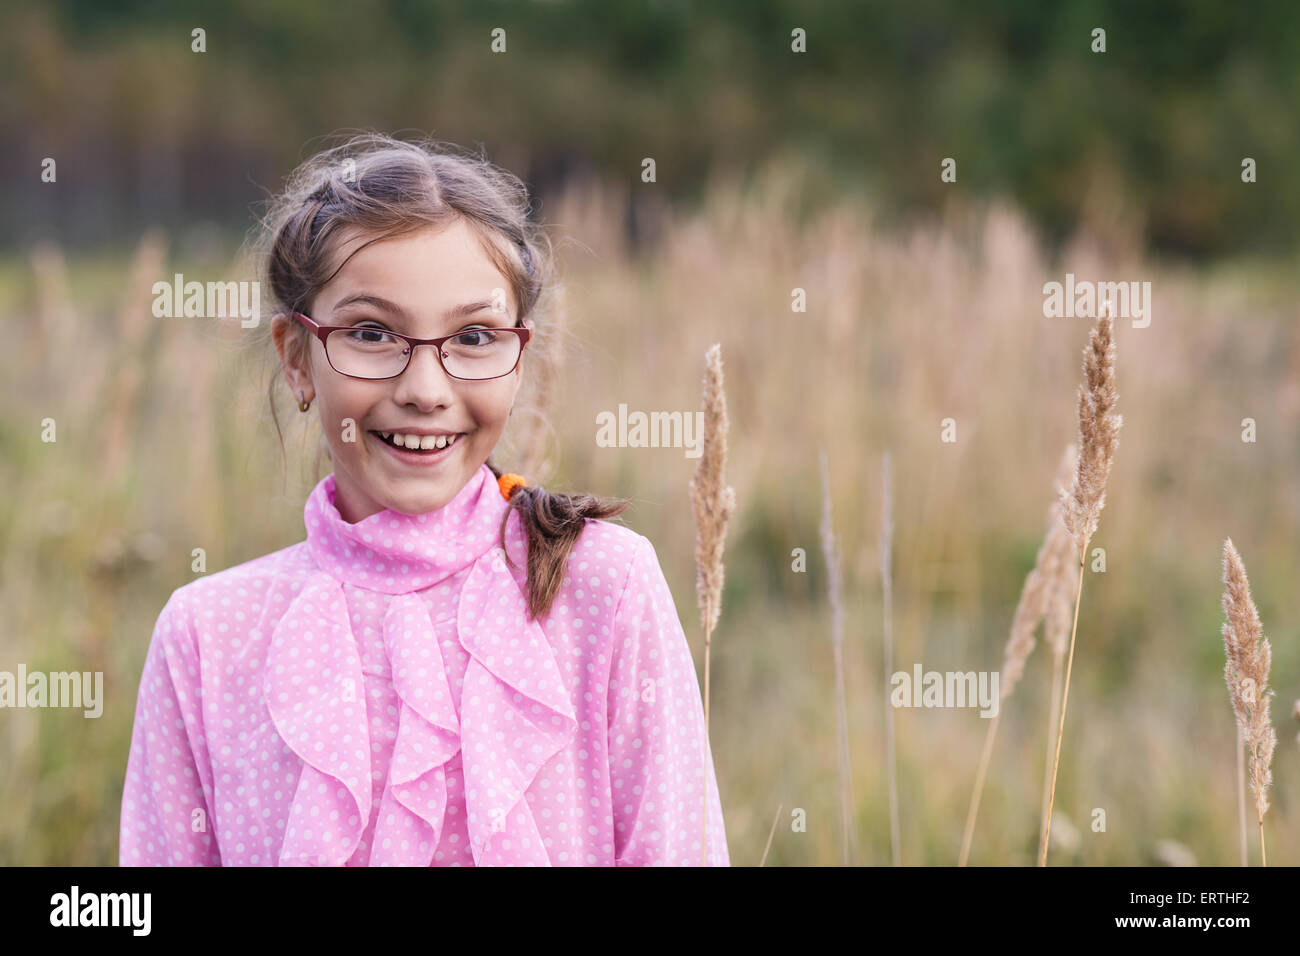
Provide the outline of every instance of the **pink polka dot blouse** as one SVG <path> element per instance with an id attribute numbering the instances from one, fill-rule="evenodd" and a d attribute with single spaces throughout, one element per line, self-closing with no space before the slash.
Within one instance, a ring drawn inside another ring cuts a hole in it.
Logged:
<path id="1" fill-rule="evenodd" d="M 613 522 L 589 520 L 569 559 L 565 578 L 550 613 L 532 622 L 526 616 L 525 538 L 516 513 L 509 518 L 504 552 L 497 536 L 507 506 L 486 463 L 447 506 L 415 516 L 384 510 L 352 525 L 336 510 L 333 474 L 316 485 L 305 506 L 306 541 L 176 588 L 157 620 L 140 683 L 121 811 L 121 865 L 522 866 L 700 865 L 704 774 L 708 785 L 708 864 L 730 865 L 722 813 L 693 659 L 653 545 L 647 538 Z"/>

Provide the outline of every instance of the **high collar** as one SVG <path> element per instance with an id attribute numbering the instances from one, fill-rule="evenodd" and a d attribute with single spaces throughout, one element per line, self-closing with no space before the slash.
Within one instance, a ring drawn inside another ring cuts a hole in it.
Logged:
<path id="1" fill-rule="evenodd" d="M 352 524 L 344 520 L 336 505 L 336 481 L 333 472 L 320 481 L 309 497 L 304 511 L 308 546 L 317 565 L 341 583 L 394 595 L 423 590 L 469 566 L 497 542 L 502 517 L 508 507 L 488 466 L 484 463 L 463 488 L 441 508 L 414 516 L 387 509 Z"/>
<path id="2" fill-rule="evenodd" d="M 348 584 L 392 595 L 383 618 L 383 638 L 400 702 L 397 735 L 372 842 L 370 865 L 429 865 L 440 840 L 448 800 L 444 766 L 461 751 L 471 852 L 476 865 L 551 865 L 525 794 L 542 767 L 573 740 L 577 729 L 575 710 L 550 642 L 537 621 L 528 619 L 524 571 L 528 547 L 517 513 L 506 522 L 506 548 L 494 547 L 507 506 L 487 465 L 441 510 L 413 516 L 386 510 L 350 525 L 335 508 L 333 475 L 318 483 L 305 508 L 309 550 L 317 567 L 300 586 L 269 640 L 262 691 L 275 731 L 303 762 L 279 858 L 280 865 L 343 865 L 354 853 L 372 810 L 371 759 L 363 672 L 343 585 Z M 457 713 L 427 604 L 415 593 L 469 567 L 455 614 L 456 638 L 469 659 Z"/>

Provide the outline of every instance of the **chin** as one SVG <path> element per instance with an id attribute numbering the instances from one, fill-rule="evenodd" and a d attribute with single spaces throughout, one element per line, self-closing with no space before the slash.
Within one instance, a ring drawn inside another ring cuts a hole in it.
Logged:
<path id="1" fill-rule="evenodd" d="M 451 500 L 451 496 L 433 496 L 425 494 L 413 494 L 415 495 L 396 496 L 387 507 L 402 514 L 417 515 L 437 510 Z"/>

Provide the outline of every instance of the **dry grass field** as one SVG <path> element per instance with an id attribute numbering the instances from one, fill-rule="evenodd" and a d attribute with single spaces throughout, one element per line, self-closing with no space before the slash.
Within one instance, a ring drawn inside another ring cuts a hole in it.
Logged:
<path id="1" fill-rule="evenodd" d="M 1034 566 L 1061 452 L 1075 437 L 1079 362 L 1092 320 L 1044 317 L 1043 283 L 1064 278 L 1152 282 L 1150 327 L 1116 320 L 1117 382 L 1124 425 L 1097 537 L 1107 569 L 1085 580 L 1053 822 L 1052 864 L 1238 863 L 1234 717 L 1223 679 L 1222 545 L 1229 536 L 1243 556 L 1272 652 L 1273 720 L 1279 735 L 1267 828 L 1269 865 L 1300 863 L 1300 755 L 1291 705 L 1300 694 L 1300 327 L 1295 263 L 1229 262 L 1200 270 L 1145 259 L 1141 239 L 1120 215 L 1097 213 L 1089 230 L 1051 249 L 1010 206 L 953 207 L 938 221 L 882 223 L 855 197 L 818 207 L 799 168 L 777 163 L 746 183 L 713 182 L 697 211 L 652 207 L 648 245 L 634 253 L 624 238 L 626 191 L 588 183 L 541 207 L 563 261 L 563 336 L 542 332 L 541 345 L 563 359 L 543 417 L 517 412 L 493 461 L 511 471 L 532 434 L 541 434 L 547 464 L 529 477 L 554 489 L 631 497 L 624 522 L 654 540 L 703 675 L 688 484 L 696 463 L 679 448 L 601 448 L 594 438 L 601 411 L 698 409 L 706 348 L 721 343 L 730 423 L 727 480 L 738 496 L 726 547 L 726 593 L 711 652 L 711 734 L 733 865 L 758 864 L 778 805 L 782 808 L 765 866 L 841 864 L 841 824 L 831 620 L 819 533 L 823 447 L 843 568 L 844 664 L 857 864 L 890 862 L 879 558 L 882 454 L 893 459 L 895 669 L 996 671 L 1026 573 Z M 0 719 L 0 864 L 116 864 L 121 791 L 141 667 L 155 619 L 171 591 L 192 579 L 192 549 L 203 548 L 212 572 L 302 540 L 303 498 L 328 466 L 281 388 L 285 456 L 265 406 L 273 352 L 239 322 L 153 317 L 151 285 L 178 272 L 211 279 L 244 278 L 232 247 L 154 234 L 118 254 L 67 260 L 57 247 L 0 266 L 3 401 L 0 416 L 0 669 L 103 671 L 105 700 L 99 720 L 66 710 L 9 710 Z M 896 709 L 901 861 L 906 865 L 954 865 L 986 725 L 975 709 Z M 1038 646 L 1003 714 L 970 856 L 975 865 L 1033 865 L 1036 857 L 1052 659 Z M 952 418 L 957 441 L 941 442 L 941 421 Z M 807 552 L 807 572 L 791 570 L 797 548 Z M 43 420 L 54 419 L 57 441 L 42 441 Z M 805 291 L 806 312 L 792 311 L 794 289 Z M 1245 418 L 1255 420 L 1256 441 L 1242 441 Z"/>

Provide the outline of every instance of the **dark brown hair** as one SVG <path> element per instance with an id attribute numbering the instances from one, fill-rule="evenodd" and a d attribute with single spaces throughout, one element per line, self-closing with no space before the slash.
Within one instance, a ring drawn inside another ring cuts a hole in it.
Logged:
<path id="1" fill-rule="evenodd" d="M 530 221 L 527 188 L 516 176 L 455 145 L 427 138 L 412 143 L 369 130 L 312 156 L 292 173 L 283 192 L 272 200 L 255 246 L 261 276 L 276 312 L 309 311 L 313 298 L 340 267 L 332 264 L 341 233 L 349 227 L 377 240 L 463 220 L 478 237 L 486 254 L 507 281 L 518 304 L 518 321 L 541 310 L 539 304 L 552 281 L 554 263 L 550 241 L 542 229 Z M 528 608 L 532 620 L 548 613 L 563 581 L 568 558 L 588 519 L 608 519 L 624 512 L 627 500 L 551 493 L 533 484 L 514 489 L 500 529 L 500 544 L 505 547 L 505 527 L 511 511 L 519 513 L 526 535 Z M 291 350 L 298 356 L 309 355 L 309 332 L 294 322 Z M 283 434 L 276 411 L 275 386 L 282 376 L 275 373 L 268 383 L 268 400 L 283 453 Z M 489 459 L 485 463 L 498 479 L 504 472 Z"/>

